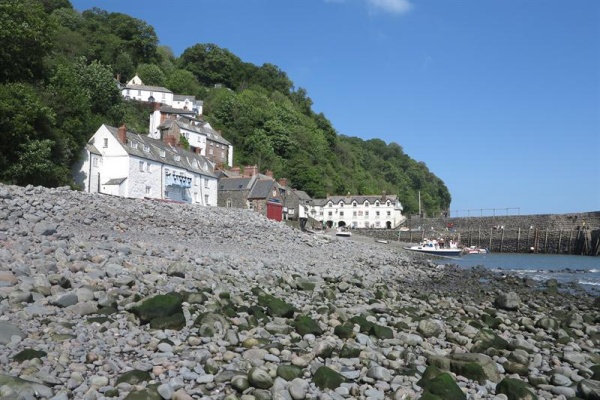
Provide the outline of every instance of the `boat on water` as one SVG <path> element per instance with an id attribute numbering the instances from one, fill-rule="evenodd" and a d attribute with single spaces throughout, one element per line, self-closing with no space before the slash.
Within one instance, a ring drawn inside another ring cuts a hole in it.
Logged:
<path id="1" fill-rule="evenodd" d="M 336 230 L 336 236 L 345 237 L 351 237 L 352 235 L 352 233 L 348 229 L 344 227 L 341 227 Z"/>
<path id="2" fill-rule="evenodd" d="M 459 256 L 463 253 L 463 249 L 459 248 L 456 242 L 450 241 L 447 247 L 442 244 L 436 240 L 432 240 L 424 239 L 420 244 L 406 247 L 404 249 L 412 251 L 435 255 L 441 256 L 454 257 Z"/>
<path id="3" fill-rule="evenodd" d="M 475 246 L 469 246 L 471 247 L 467 247 L 463 248 L 463 253 L 466 254 L 485 254 L 489 252 L 488 249 L 484 248 L 480 248 Z"/>

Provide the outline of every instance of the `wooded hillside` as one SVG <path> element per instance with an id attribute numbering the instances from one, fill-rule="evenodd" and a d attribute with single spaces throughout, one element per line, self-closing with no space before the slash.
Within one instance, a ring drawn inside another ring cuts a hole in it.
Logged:
<path id="1" fill-rule="evenodd" d="M 204 118 L 234 146 L 234 164 L 239 165 L 258 165 L 261 171 L 271 169 L 277 177 L 287 177 L 292 186 L 305 191 L 313 197 L 324 197 L 328 194 L 378 194 L 383 191 L 398 195 L 408 214 L 417 212 L 419 191 L 423 208 L 429 215 L 449 209 L 451 197 L 445 184 L 428 169 L 425 163 L 416 161 L 405 154 L 400 144 L 374 139 L 366 140 L 339 134 L 325 115 L 314 113 L 307 90 L 296 87 L 284 71 L 272 64 L 255 65 L 245 62 L 231 52 L 216 45 L 199 43 L 187 49 L 177 58 L 168 47 L 160 46 L 154 28 L 145 22 L 121 13 L 110 13 L 96 8 L 78 13 L 68 0 L 3 0 L 0 4 L 0 42 L 0 145 L 0 181 L 7 183 L 55 186 L 72 184 L 70 169 L 86 142 L 102 123 L 116 126 L 125 121 L 132 132 L 147 133 L 149 109 L 143 104 L 123 101 L 115 80 L 125 83 L 137 73 L 146 85 L 164 86 L 177 94 L 193 95 L 204 101 Z"/>

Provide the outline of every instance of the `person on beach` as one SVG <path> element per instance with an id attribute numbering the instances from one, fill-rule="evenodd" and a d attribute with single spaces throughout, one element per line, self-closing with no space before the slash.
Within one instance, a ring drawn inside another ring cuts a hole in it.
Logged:
<path id="1" fill-rule="evenodd" d="M 300 205 L 299 208 L 299 219 L 300 227 L 301 231 L 306 231 L 306 224 L 308 219 L 306 209 L 304 205 Z"/>

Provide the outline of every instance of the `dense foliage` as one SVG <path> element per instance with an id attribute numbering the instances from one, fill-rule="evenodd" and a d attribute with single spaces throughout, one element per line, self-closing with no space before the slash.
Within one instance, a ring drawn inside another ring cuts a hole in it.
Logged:
<path id="1" fill-rule="evenodd" d="M 383 191 L 399 195 L 406 212 L 417 212 L 419 191 L 423 208 L 430 214 L 448 210 L 451 198 L 445 184 L 428 170 L 427 166 L 410 158 L 398 144 L 339 135 L 325 115 L 314 113 L 306 89 L 295 87 L 286 73 L 273 64 L 256 65 L 244 62 L 234 54 L 214 44 L 195 44 L 176 57 L 168 47 L 160 46 L 153 27 L 142 21 L 120 13 L 110 13 L 96 8 L 78 13 L 68 0 L 0 0 L 0 39 L 3 44 L 0 53 L 0 182 L 54 186 L 72 183 L 70 169 L 90 136 L 103 123 L 115 126 L 126 121 L 130 130 L 147 133 L 148 105 L 123 101 L 117 86 L 138 74 L 145 84 L 167 87 L 175 93 L 193 95 L 204 100 L 204 117 L 233 144 L 236 165 L 258 165 L 261 171 L 271 169 L 276 176 L 287 177 L 292 186 L 305 191 L 313 197 L 324 197 L 328 194 L 379 194 Z"/>

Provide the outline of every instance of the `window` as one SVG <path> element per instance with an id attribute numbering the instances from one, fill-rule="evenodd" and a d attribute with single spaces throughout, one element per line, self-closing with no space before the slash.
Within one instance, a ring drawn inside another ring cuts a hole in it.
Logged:
<path id="1" fill-rule="evenodd" d="M 199 186 L 200 177 L 198 177 L 196 176 L 194 180 L 195 182 L 195 186 Z"/>
<path id="2" fill-rule="evenodd" d="M 365 211 L 365 218 L 368 218 L 369 216 L 369 211 Z"/>
<path id="3" fill-rule="evenodd" d="M 145 152 L 149 152 L 150 151 L 150 147 L 148 145 L 144 145 L 143 147 L 143 151 Z"/>
<path id="4" fill-rule="evenodd" d="M 380 215 L 380 211 L 376 211 L 376 217 L 379 217 Z"/>
<path id="5" fill-rule="evenodd" d="M 355 201 L 353 201 L 352 204 L 353 207 L 357 207 L 357 202 Z"/>
<path id="6" fill-rule="evenodd" d="M 94 167 L 98 167 L 98 157 L 94 156 L 92 156 L 92 163 Z"/>
<path id="7" fill-rule="evenodd" d="M 161 150 L 160 153 L 160 157 L 164 158 L 166 155 L 165 151 L 163 150 Z"/>
<path id="8" fill-rule="evenodd" d="M 166 93 L 164 92 L 163 91 L 161 95 L 163 100 L 167 99 L 166 98 Z"/>
<path id="9" fill-rule="evenodd" d="M 329 211 L 328 214 L 329 217 L 332 217 L 332 211 Z"/>
<path id="10" fill-rule="evenodd" d="M 151 188 L 150 186 L 146 186 L 145 189 L 145 191 L 146 195 L 150 195 L 151 193 Z"/>
<path id="11" fill-rule="evenodd" d="M 387 211 L 387 215 L 388 217 L 391 216 L 391 211 Z"/>
<path id="12" fill-rule="evenodd" d="M 369 207 L 369 203 L 370 202 L 366 201 L 365 200 L 364 207 Z"/>
<path id="13" fill-rule="evenodd" d="M 137 142 L 130 141 L 130 147 L 134 149 L 137 149 Z"/>
<path id="14" fill-rule="evenodd" d="M 232 206 L 232 201 L 229 197 L 226 201 L 226 206 L 227 208 L 231 208 Z"/>
<path id="15" fill-rule="evenodd" d="M 380 205 L 379 201 L 376 201 L 375 204 L 376 207 L 379 207 Z"/>
<path id="16" fill-rule="evenodd" d="M 205 205 L 207 205 L 208 207 L 209 203 L 209 195 L 207 194 L 205 194 Z"/>
<path id="17" fill-rule="evenodd" d="M 142 91 L 140 90 L 138 90 L 138 96 L 141 96 L 142 95 Z"/>
<path id="18" fill-rule="evenodd" d="M 126 89 L 126 95 L 129 96 L 130 94 L 130 89 Z"/>
<path id="19" fill-rule="evenodd" d="M 207 188 L 209 187 L 208 178 L 204 178 L 204 187 Z"/>
<path id="20" fill-rule="evenodd" d="M 166 189 L 164 193 L 165 198 L 169 198 L 169 191 L 167 190 Z"/>
<path id="21" fill-rule="evenodd" d="M 353 217 L 356 217 L 357 216 L 357 212 L 355 211 L 353 211 Z"/>
<path id="22" fill-rule="evenodd" d="M 139 161 L 139 169 L 140 171 L 144 171 L 144 163 L 143 161 Z"/>
<path id="23" fill-rule="evenodd" d="M 386 202 L 386 206 L 388 206 L 388 208 L 391 204 L 389 200 Z"/>
<path id="24" fill-rule="evenodd" d="M 103 141 L 103 148 L 107 148 L 108 146 L 108 138 L 104 138 Z"/>
<path id="25" fill-rule="evenodd" d="M 175 155 L 174 158 L 175 161 L 180 161 L 180 156 L 179 155 Z"/>
<path id="26" fill-rule="evenodd" d="M 211 147 L 209 151 L 209 154 L 212 155 L 213 155 L 213 148 Z"/>
<path id="27" fill-rule="evenodd" d="M 344 212 L 342 211 L 340 211 L 339 215 L 340 213 L 340 217 L 343 217 L 344 216 Z"/>
<path id="28" fill-rule="evenodd" d="M 146 163 L 146 170 L 147 172 L 151 172 L 151 165 L 148 161 L 148 163 Z"/>

